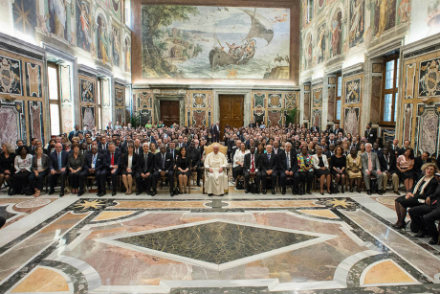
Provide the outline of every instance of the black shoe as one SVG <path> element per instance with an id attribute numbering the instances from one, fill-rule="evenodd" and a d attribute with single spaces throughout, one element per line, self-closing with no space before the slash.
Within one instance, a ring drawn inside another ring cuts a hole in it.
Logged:
<path id="1" fill-rule="evenodd" d="M 309 194 L 312 194 L 310 190 L 305 193 Z"/>
<path id="2" fill-rule="evenodd" d="M 8 195 L 10 196 L 14 195 L 14 190 L 11 188 L 9 188 L 8 191 Z"/>
<path id="3" fill-rule="evenodd" d="M 350 187 L 350 192 L 353 192 L 353 187 Z"/>
<path id="4" fill-rule="evenodd" d="M 271 192 L 274 196 L 276 193 L 275 188 L 274 190 L 273 188 Z"/>
<path id="5" fill-rule="evenodd" d="M 212 197 L 214 195 L 211 193 L 207 195 L 210 197 Z"/>
<path id="6" fill-rule="evenodd" d="M 245 191 L 246 195 L 247 194 L 250 192 L 247 188 Z"/>
<path id="7" fill-rule="evenodd" d="M 151 193 L 151 196 L 155 196 L 157 193 L 156 189 L 155 191 L 154 189 Z"/>
<path id="8" fill-rule="evenodd" d="M 371 192 L 371 190 L 367 190 L 367 194 L 369 195 L 373 194 Z"/>
<path id="9" fill-rule="evenodd" d="M 343 185 L 341 188 L 341 193 L 345 193 L 345 189 Z"/>
<path id="10" fill-rule="evenodd" d="M 106 194 L 102 192 L 98 192 L 97 196 L 100 197 L 104 196 Z"/>
<path id="11" fill-rule="evenodd" d="M 378 193 L 380 195 L 382 195 L 386 192 L 383 190 L 379 190 Z"/>
<path id="12" fill-rule="evenodd" d="M 430 245 L 438 245 L 439 241 L 437 237 L 437 239 L 433 238 L 428 242 Z"/>
<path id="13" fill-rule="evenodd" d="M 137 196 L 141 194 L 143 192 L 141 191 L 137 191 L 136 194 Z"/>
<path id="14" fill-rule="evenodd" d="M 64 192 L 60 192 L 59 197 L 63 197 L 64 196 Z"/>
<path id="15" fill-rule="evenodd" d="M 425 233 L 422 231 L 418 232 L 415 236 L 415 237 L 420 238 L 424 238 L 425 237 Z"/>
<path id="16" fill-rule="evenodd" d="M 395 194 L 399 196 L 400 196 L 400 195 L 399 191 L 394 191 Z"/>
<path id="17" fill-rule="evenodd" d="M 52 189 L 51 189 L 48 194 L 50 195 L 54 194 L 54 190 Z"/>
<path id="18" fill-rule="evenodd" d="M 114 196 L 118 193 L 116 191 L 112 191 L 112 196 Z"/>
<path id="19" fill-rule="evenodd" d="M 78 195 L 79 197 L 83 195 L 84 193 L 84 191 L 80 190 L 78 193 Z"/>
<path id="20" fill-rule="evenodd" d="M 286 193 L 286 189 L 284 187 L 282 190 L 282 195 L 285 195 Z"/>
<path id="21" fill-rule="evenodd" d="M 174 196 L 174 192 L 172 191 L 170 191 L 170 196 L 173 197 Z"/>
<path id="22" fill-rule="evenodd" d="M 266 188 L 265 190 L 264 188 L 262 193 L 265 195 L 267 192 Z"/>

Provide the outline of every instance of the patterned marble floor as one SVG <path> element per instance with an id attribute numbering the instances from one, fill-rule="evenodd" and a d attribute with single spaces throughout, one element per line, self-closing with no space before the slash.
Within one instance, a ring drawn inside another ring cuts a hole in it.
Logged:
<path id="1" fill-rule="evenodd" d="M 0 192 L 0 212 L 8 217 L 8 224 L 0 230 L 0 293 L 177 293 L 182 294 L 229 293 L 440 293 L 440 246 L 429 246 L 426 239 L 417 239 L 407 231 L 395 231 L 390 224 L 396 220 L 392 207 L 394 196 L 386 195 L 380 197 L 354 193 L 321 196 L 316 194 L 301 197 L 288 195 L 252 195 L 233 190 L 225 197 L 208 197 L 197 192 L 172 198 L 163 192 L 155 197 L 117 195 L 113 197 L 97 198 L 92 193 L 80 198 L 68 195 L 62 198 L 43 196 L 39 198 L 9 197 Z"/>

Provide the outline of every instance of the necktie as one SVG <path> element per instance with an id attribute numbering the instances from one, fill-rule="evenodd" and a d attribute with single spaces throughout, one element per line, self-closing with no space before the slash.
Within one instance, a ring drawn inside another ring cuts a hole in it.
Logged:
<path id="1" fill-rule="evenodd" d="M 91 165 L 93 165 L 92 168 L 95 168 L 96 164 L 97 155 L 95 153 L 93 156 L 93 161 L 92 159 L 93 164 Z"/>
<path id="2" fill-rule="evenodd" d="M 164 153 L 163 155 L 162 153 L 162 170 L 165 170 L 165 158 L 166 158 Z"/>
<path id="3" fill-rule="evenodd" d="M 287 169 L 290 170 L 290 153 L 287 153 Z"/>
<path id="4" fill-rule="evenodd" d="M 114 163 L 114 153 L 112 153 L 111 156 L 111 164 L 113 167 Z"/>
<path id="5" fill-rule="evenodd" d="M 373 167 L 371 156 L 371 153 L 369 153 L 368 156 L 368 170 L 371 171 L 372 171 Z"/>
<path id="6" fill-rule="evenodd" d="M 271 154 L 269 152 L 268 156 L 269 162 L 271 158 Z"/>
<path id="7" fill-rule="evenodd" d="M 252 153 L 251 158 L 251 172 L 253 173 L 255 171 L 254 156 Z"/>
<path id="8" fill-rule="evenodd" d="M 58 169 L 61 170 L 62 166 L 61 153 L 60 151 L 58 154 Z"/>

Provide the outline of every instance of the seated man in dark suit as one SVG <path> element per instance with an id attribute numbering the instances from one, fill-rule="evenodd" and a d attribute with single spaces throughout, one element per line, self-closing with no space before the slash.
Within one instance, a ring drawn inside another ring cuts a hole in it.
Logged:
<path id="1" fill-rule="evenodd" d="M 396 162 L 396 158 L 394 152 L 389 152 L 389 147 L 385 146 L 378 154 L 381 170 L 383 173 L 383 189 L 386 190 L 388 180 L 391 176 L 393 185 L 393 190 L 395 194 L 400 195 L 398 191 L 399 185 L 399 177 L 397 171 Z"/>
<path id="2" fill-rule="evenodd" d="M 104 156 L 98 152 L 98 145 L 94 142 L 91 146 L 91 151 L 86 153 L 85 158 L 85 165 L 81 173 L 82 176 L 85 177 L 90 175 L 95 177 L 98 190 L 97 196 L 103 196 L 105 193 L 105 188 L 106 168 L 104 169 L 101 167 L 106 165 L 104 163 L 105 161 Z"/>
<path id="3" fill-rule="evenodd" d="M 107 175 L 111 175 L 112 189 L 112 196 L 116 195 L 118 175 L 119 175 L 119 168 L 118 168 L 121 155 L 119 151 L 116 148 L 116 144 L 112 142 L 108 144 L 108 151 L 103 153 L 105 154 L 106 159 L 107 164 L 108 162 L 108 166 Z"/>
<path id="4" fill-rule="evenodd" d="M 50 173 L 49 178 L 50 188 L 49 195 L 54 194 L 54 188 L 59 177 L 61 177 L 61 186 L 60 197 L 64 196 L 65 180 L 67 173 L 67 169 L 66 169 L 68 157 L 68 153 L 64 151 L 60 142 L 55 145 L 55 151 L 50 154 Z"/>
<path id="5" fill-rule="evenodd" d="M 157 182 L 158 181 L 159 181 L 161 176 L 167 176 L 169 184 L 170 191 L 170 195 L 174 197 L 174 159 L 172 154 L 166 152 L 166 147 L 162 144 L 160 147 L 160 152 L 155 155 L 155 159 L 154 170 L 155 168 L 154 176 Z"/>
<path id="6" fill-rule="evenodd" d="M 202 177 L 203 173 L 203 167 L 201 161 L 202 151 L 198 140 L 194 140 L 190 145 L 188 152 L 188 155 L 191 161 L 191 168 L 193 172 L 197 172 L 197 186 L 200 186 L 200 181 Z"/>
<path id="7" fill-rule="evenodd" d="M 253 144 L 250 149 L 250 153 L 247 153 L 244 157 L 244 162 L 243 166 L 245 181 L 245 192 L 248 193 L 250 192 L 250 177 L 254 175 L 254 178 L 255 184 L 257 188 L 256 193 L 259 193 L 260 180 L 260 176 L 257 164 L 258 164 L 258 156 L 255 151 L 257 150 Z"/>
<path id="8" fill-rule="evenodd" d="M 137 189 L 136 194 L 139 195 L 145 191 L 152 196 L 156 195 L 156 183 L 154 175 L 154 168 L 155 158 L 153 153 L 149 152 L 149 147 L 148 143 L 144 143 L 142 146 L 143 149 L 137 165 L 136 178 L 136 187 Z"/>
<path id="9" fill-rule="evenodd" d="M 285 150 L 280 152 L 279 157 L 279 165 L 280 163 L 279 176 L 280 184 L 282 191 L 283 196 L 286 192 L 286 181 L 287 177 L 292 177 L 292 193 L 294 193 L 296 185 L 294 183 L 294 175 L 296 171 L 298 166 L 297 161 L 297 157 L 296 152 L 292 149 L 292 145 L 289 141 L 285 145 Z"/>
<path id="10" fill-rule="evenodd" d="M 276 155 L 272 153 L 272 145 L 266 145 L 266 155 L 260 156 L 259 161 L 260 161 L 258 166 L 260 178 L 262 179 L 262 184 L 263 194 L 267 194 L 267 177 L 270 176 L 272 183 L 272 194 L 275 194 L 275 190 L 277 178 L 278 166 L 278 159 Z"/>

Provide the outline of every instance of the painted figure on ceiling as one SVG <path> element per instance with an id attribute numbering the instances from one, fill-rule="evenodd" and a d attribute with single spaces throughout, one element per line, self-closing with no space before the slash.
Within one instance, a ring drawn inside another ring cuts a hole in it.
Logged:
<path id="1" fill-rule="evenodd" d="M 50 31 L 58 37 L 64 39 L 66 38 L 67 18 L 67 13 L 66 9 L 67 1 L 65 0 L 49 0 L 49 23 Z"/>
<path id="2" fill-rule="evenodd" d="M 108 53 L 109 44 L 108 40 L 108 36 L 106 30 L 106 26 L 105 22 L 101 16 L 99 16 L 97 20 L 98 27 L 97 34 L 97 47 L 98 57 L 103 63 L 107 63 L 110 61 Z"/>
<path id="3" fill-rule="evenodd" d="M 91 26 L 90 3 L 86 1 L 82 0 L 77 0 L 77 44 L 80 47 L 85 50 L 90 51 L 91 47 Z"/>

